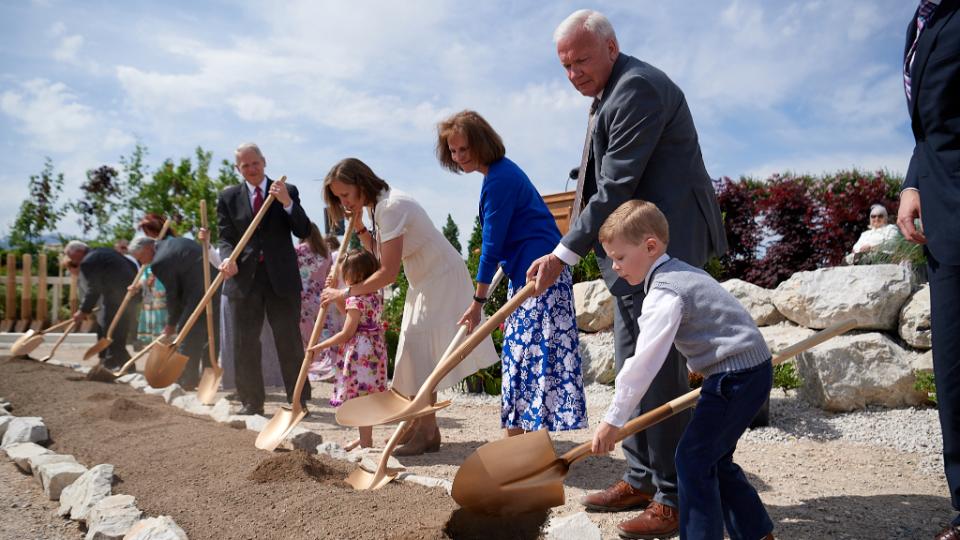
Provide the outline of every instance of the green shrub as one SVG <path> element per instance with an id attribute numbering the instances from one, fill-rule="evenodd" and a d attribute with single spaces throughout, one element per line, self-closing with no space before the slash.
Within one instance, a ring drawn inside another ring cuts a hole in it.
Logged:
<path id="1" fill-rule="evenodd" d="M 915 390 L 926 393 L 929 401 L 935 406 L 937 403 L 937 398 L 933 372 L 921 370 L 914 370 L 915 379 L 914 388 Z"/>
<path id="2" fill-rule="evenodd" d="M 799 388 L 802 384 L 802 380 L 797 372 L 796 367 L 794 362 L 791 361 L 774 366 L 773 383 L 774 387 L 783 389 L 784 391 Z"/>

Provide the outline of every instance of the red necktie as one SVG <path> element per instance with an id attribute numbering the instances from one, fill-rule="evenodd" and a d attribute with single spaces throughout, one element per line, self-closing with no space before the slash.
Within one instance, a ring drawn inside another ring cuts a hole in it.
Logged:
<path id="1" fill-rule="evenodd" d="M 253 205 L 253 210 L 254 214 L 258 213 L 261 208 L 263 204 L 264 200 L 262 193 L 259 187 L 256 187 L 254 196 Z"/>

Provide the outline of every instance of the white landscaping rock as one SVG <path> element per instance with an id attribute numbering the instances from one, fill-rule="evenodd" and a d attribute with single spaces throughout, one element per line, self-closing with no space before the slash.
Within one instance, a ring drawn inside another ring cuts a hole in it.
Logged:
<path id="1" fill-rule="evenodd" d="M 179 384 L 174 383 L 167 387 L 162 390 L 162 395 L 165 402 L 169 404 L 176 398 L 180 397 L 185 395 L 186 393 L 183 389 Z"/>
<path id="2" fill-rule="evenodd" d="M 231 421 L 231 416 L 233 416 L 233 408 L 229 400 L 222 398 L 215 403 L 210 411 L 210 415 L 215 421 L 223 423 Z"/>
<path id="3" fill-rule="evenodd" d="M 912 347 L 920 349 L 930 349 L 932 345 L 931 338 L 930 297 L 930 284 L 926 284 L 912 295 L 903 306 L 900 312 L 898 331 L 903 340 Z"/>
<path id="4" fill-rule="evenodd" d="M 733 295 L 750 314 L 756 324 L 761 327 L 776 324 L 784 320 L 784 316 L 778 311 L 771 298 L 773 291 L 739 279 L 731 279 L 720 284 L 722 287 Z"/>
<path id="5" fill-rule="evenodd" d="M 760 327 L 759 329 L 771 353 L 775 355 L 786 348 L 796 344 L 813 335 L 816 331 L 787 322 L 775 325 Z"/>
<path id="6" fill-rule="evenodd" d="M 34 443 L 14 443 L 4 449 L 4 450 L 10 460 L 14 462 L 19 469 L 25 473 L 32 473 L 32 467 L 30 463 L 30 459 L 37 456 L 52 454 L 50 450 Z"/>
<path id="7" fill-rule="evenodd" d="M 577 325 L 580 330 L 592 332 L 608 329 L 613 325 L 614 309 L 614 299 L 602 279 L 586 282 L 574 283 L 573 288 Z"/>
<path id="8" fill-rule="evenodd" d="M 348 461 L 348 454 L 338 443 L 330 441 L 329 442 L 325 442 L 317 446 L 316 451 L 319 454 L 324 454 L 334 459 L 345 461 Z"/>
<path id="9" fill-rule="evenodd" d="M 1 440 L 6 431 L 8 424 L 12 421 L 14 417 L 7 415 L 3 415 L 5 416 L 0 416 L 0 440 Z"/>
<path id="10" fill-rule="evenodd" d="M 178 526 L 170 516 L 158 516 L 160 517 L 149 518 L 141 520 L 135 524 L 123 538 L 123 540 L 188 540 L 188 537 L 183 529 Z"/>
<path id="11" fill-rule="evenodd" d="M 262 431 L 266 426 L 269 420 L 263 416 L 259 415 L 238 415 L 233 418 L 242 419 L 245 423 L 246 429 L 258 432 Z"/>
<path id="12" fill-rule="evenodd" d="M 452 488 L 452 481 L 440 478 L 430 477 L 407 473 L 402 473 L 396 478 L 399 480 L 425 486 L 427 487 L 444 489 L 450 495 Z"/>
<path id="13" fill-rule="evenodd" d="M 19 442 L 31 442 L 40 443 L 48 441 L 49 437 L 47 429 L 43 422 L 41 417 L 14 417 L 14 419 L 7 424 L 7 428 L 0 444 L 0 448 Z"/>
<path id="14" fill-rule="evenodd" d="M 39 466 L 39 476 L 43 489 L 45 495 L 51 500 L 59 500 L 62 491 L 76 480 L 82 475 L 87 472 L 87 468 L 80 464 L 75 462 L 62 462 L 46 463 Z"/>
<path id="15" fill-rule="evenodd" d="M 913 353 L 911 360 L 911 369 L 919 371 L 933 372 L 933 357 L 932 350 L 921 353 Z"/>
<path id="16" fill-rule="evenodd" d="M 101 500 L 91 509 L 87 521 L 87 532 L 85 540 L 121 540 L 124 536 L 140 519 L 142 512 L 134 505 L 135 497 L 128 495 L 111 495 Z"/>
<path id="17" fill-rule="evenodd" d="M 361 458 L 360 465 L 362 468 L 368 472 L 375 473 L 378 467 L 382 452 L 382 449 L 378 449 L 378 451 L 374 453 L 367 453 Z M 388 457 L 387 468 L 396 470 L 405 468 L 403 464 L 392 455 Z"/>
<path id="18" fill-rule="evenodd" d="M 66 455 L 49 452 L 50 453 L 35 455 L 27 458 L 31 472 L 34 477 L 38 482 L 42 482 L 39 475 L 41 466 L 52 463 L 78 463 L 73 455 Z"/>
<path id="19" fill-rule="evenodd" d="M 172 398 L 168 403 L 173 406 L 196 414 L 207 414 L 208 410 L 207 407 L 203 406 L 195 394 L 184 394 L 181 388 L 181 395 Z"/>
<path id="20" fill-rule="evenodd" d="M 605 384 L 611 384 L 616 378 L 614 336 L 612 331 L 592 333 L 579 333 L 579 349 L 582 362 L 581 367 L 584 385 L 594 382 Z"/>
<path id="21" fill-rule="evenodd" d="M 292 450 L 299 449 L 303 450 L 308 453 L 315 453 L 317 446 L 323 442 L 323 438 L 320 434 L 300 426 L 295 426 L 280 444 L 280 447 Z"/>
<path id="22" fill-rule="evenodd" d="M 911 279 L 909 270 L 899 265 L 859 265 L 828 268 L 796 273 L 778 286 L 773 295 L 774 302 L 778 310 L 788 319 L 802 326 L 815 329 L 821 329 L 847 319 L 856 319 L 857 328 L 866 329 L 895 330 L 901 308 L 911 293 Z"/>
<path id="23" fill-rule="evenodd" d="M 68 515 L 73 520 L 86 521 L 92 508 L 102 499 L 111 495 L 114 466 L 109 464 L 100 464 L 90 469 L 63 490 L 60 495 L 60 506 L 57 515 L 64 516 Z"/>
<path id="24" fill-rule="evenodd" d="M 545 532 L 545 536 L 546 540 L 601 540 L 602 537 L 599 526 L 593 523 L 589 516 L 584 512 L 579 512 L 568 516 L 552 518 L 549 522 Z"/>
<path id="25" fill-rule="evenodd" d="M 135 374 L 130 374 L 122 378 L 131 377 L 126 383 L 130 385 L 133 388 L 139 390 L 149 388 L 149 384 L 146 379 L 143 375 L 138 373 L 133 373 Z"/>
<path id="26" fill-rule="evenodd" d="M 926 402 L 926 396 L 914 389 L 913 354 L 903 349 L 889 338 L 880 333 L 872 332 L 836 337 L 798 356 L 796 362 L 798 373 L 804 382 L 799 394 L 809 402 L 824 409 L 834 411 L 847 411 L 862 409 L 868 405 L 880 405 L 888 407 L 917 406 Z"/>

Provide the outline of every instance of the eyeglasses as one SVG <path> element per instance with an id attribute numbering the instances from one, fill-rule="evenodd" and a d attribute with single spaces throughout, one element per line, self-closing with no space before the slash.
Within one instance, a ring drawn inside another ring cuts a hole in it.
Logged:
<path id="1" fill-rule="evenodd" d="M 870 216 L 871 220 L 873 218 L 882 218 L 887 217 L 881 214 L 871 214 Z"/>

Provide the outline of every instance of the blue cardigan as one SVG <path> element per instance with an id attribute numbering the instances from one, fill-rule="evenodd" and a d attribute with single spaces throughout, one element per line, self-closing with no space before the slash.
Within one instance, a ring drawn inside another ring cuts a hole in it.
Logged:
<path id="1" fill-rule="evenodd" d="M 527 269 L 535 259 L 552 252 L 560 240 L 561 236 L 553 217 L 539 193 L 524 172 L 512 161 L 504 157 L 490 165 L 482 186 L 480 198 L 480 221 L 482 228 L 482 245 L 477 278 L 477 282 L 490 284 L 498 264 L 502 264 L 514 288 L 524 286 Z"/>

